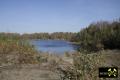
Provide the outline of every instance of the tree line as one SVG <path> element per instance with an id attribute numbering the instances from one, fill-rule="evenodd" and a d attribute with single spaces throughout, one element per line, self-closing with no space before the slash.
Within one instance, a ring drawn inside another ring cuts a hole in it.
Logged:
<path id="1" fill-rule="evenodd" d="M 23 33 L 22 38 L 35 39 L 53 39 L 66 40 L 71 40 L 72 37 L 75 36 L 76 33 L 68 32 L 56 32 L 52 33 L 51 34 L 49 33 L 38 33 L 28 34 L 24 34 Z"/>
<path id="2" fill-rule="evenodd" d="M 120 20 L 116 20 L 116 21 L 109 22 L 105 21 L 102 21 L 90 24 L 89 26 L 83 29 L 74 36 L 71 41 L 77 42 L 79 43 L 81 47 L 80 46 L 80 50 L 94 51 L 98 51 L 104 49 L 120 49 Z"/>
<path id="3" fill-rule="evenodd" d="M 61 32 L 47 33 L 34 33 L 30 34 L 26 33 L 21 35 L 18 33 L 6 33 L 2 32 L 4 33 L 0 33 L 0 38 L 10 38 L 23 39 L 54 39 L 52 40 L 57 39 L 62 40 L 66 40 L 70 41 L 71 39 L 71 37 L 72 39 L 74 35 L 75 37 L 76 33 L 68 32 Z"/>

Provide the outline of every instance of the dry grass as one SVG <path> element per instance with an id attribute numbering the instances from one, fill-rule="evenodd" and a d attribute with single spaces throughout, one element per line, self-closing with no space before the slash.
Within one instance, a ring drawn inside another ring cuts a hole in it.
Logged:
<path id="1" fill-rule="evenodd" d="M 26 42 L 21 40 L 5 39 L 7 40 L 0 40 L 0 65 L 5 65 L 20 64 L 31 63 L 35 63 L 38 61 L 36 59 L 37 53 L 34 48 L 35 47 L 33 47 Z"/>
<path id="2" fill-rule="evenodd" d="M 100 66 L 101 67 L 110 67 L 114 66 L 115 68 L 115 66 L 119 68 L 119 73 L 120 71 L 120 51 L 118 50 L 104 50 L 106 51 L 102 50 L 104 51 L 100 51 L 96 53 L 86 54 L 81 53 L 77 52 L 73 54 L 73 65 L 68 66 L 66 69 L 61 67 L 59 67 L 59 71 L 61 72 L 63 77 L 60 78 L 64 78 L 66 80 L 120 80 L 120 73 L 118 78 L 108 79 L 99 78 L 98 71 Z M 70 69 L 67 69 L 68 68 Z"/>

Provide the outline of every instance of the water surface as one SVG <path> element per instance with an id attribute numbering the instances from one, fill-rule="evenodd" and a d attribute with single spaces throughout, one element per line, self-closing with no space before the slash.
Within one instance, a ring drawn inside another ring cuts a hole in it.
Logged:
<path id="1" fill-rule="evenodd" d="M 67 52 L 71 52 L 76 51 L 75 48 L 76 47 L 78 46 L 74 45 L 67 41 L 63 40 L 32 40 L 31 42 L 35 47 L 38 51 L 45 52 L 54 53 L 61 54 Z"/>

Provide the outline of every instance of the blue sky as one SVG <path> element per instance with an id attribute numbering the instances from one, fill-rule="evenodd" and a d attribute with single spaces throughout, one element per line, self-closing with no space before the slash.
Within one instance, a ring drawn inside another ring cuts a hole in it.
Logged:
<path id="1" fill-rule="evenodd" d="M 120 0 L 0 0 L 0 32 L 12 32 L 25 33 L 44 32 L 76 32 L 80 31 L 80 29 L 85 27 L 89 25 L 90 23 L 103 20 L 111 20 L 118 19 L 120 16 Z"/>

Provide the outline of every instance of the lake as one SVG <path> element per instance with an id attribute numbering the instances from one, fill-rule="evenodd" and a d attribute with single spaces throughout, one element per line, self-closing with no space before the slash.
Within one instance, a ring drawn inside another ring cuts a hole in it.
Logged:
<path id="1" fill-rule="evenodd" d="M 66 52 L 72 52 L 77 50 L 75 49 L 79 46 L 71 44 L 70 42 L 63 40 L 33 40 L 31 41 L 32 45 L 34 45 L 37 50 L 38 51 L 42 52 L 46 52 L 53 53 L 62 54 Z"/>

